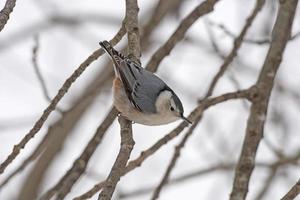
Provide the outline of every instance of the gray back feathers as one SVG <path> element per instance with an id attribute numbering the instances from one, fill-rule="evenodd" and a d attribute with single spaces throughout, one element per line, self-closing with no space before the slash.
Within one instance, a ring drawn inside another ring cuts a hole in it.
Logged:
<path id="1" fill-rule="evenodd" d="M 124 83 L 124 87 L 128 89 L 129 97 L 135 107 L 144 112 L 151 113 L 156 113 L 157 111 L 155 106 L 156 100 L 160 92 L 168 86 L 164 82 L 155 75 L 141 67 L 140 65 L 126 58 L 121 64 L 119 68 L 120 73 L 122 82 Z"/>

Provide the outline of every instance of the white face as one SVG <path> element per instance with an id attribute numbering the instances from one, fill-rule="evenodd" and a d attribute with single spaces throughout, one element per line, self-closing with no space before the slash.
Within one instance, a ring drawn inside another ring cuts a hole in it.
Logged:
<path id="1" fill-rule="evenodd" d="M 175 118 L 177 119 L 180 118 L 180 114 L 181 114 L 174 101 L 172 98 L 172 93 L 169 91 L 163 91 L 158 97 L 156 103 L 157 112 L 158 112 L 163 116 Z"/>

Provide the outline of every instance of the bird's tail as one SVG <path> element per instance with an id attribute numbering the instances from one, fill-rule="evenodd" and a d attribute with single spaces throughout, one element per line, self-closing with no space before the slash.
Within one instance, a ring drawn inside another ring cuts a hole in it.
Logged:
<path id="1" fill-rule="evenodd" d="M 112 57 L 117 54 L 117 51 L 113 48 L 109 42 L 105 40 L 106 41 L 99 42 L 99 45 Z"/>
<path id="2" fill-rule="evenodd" d="M 108 41 L 104 40 L 106 41 L 99 42 L 99 44 L 112 58 L 114 61 L 116 58 L 116 61 L 120 60 L 121 58 L 122 60 L 125 59 L 125 56 L 113 48 L 111 44 Z"/>
<path id="3" fill-rule="evenodd" d="M 114 64 L 114 68 L 116 76 L 119 77 L 119 68 L 118 70 L 121 61 L 125 59 L 125 56 L 113 48 L 111 44 L 108 41 L 104 40 L 106 41 L 99 42 L 99 44 L 110 56 L 111 57 Z"/>

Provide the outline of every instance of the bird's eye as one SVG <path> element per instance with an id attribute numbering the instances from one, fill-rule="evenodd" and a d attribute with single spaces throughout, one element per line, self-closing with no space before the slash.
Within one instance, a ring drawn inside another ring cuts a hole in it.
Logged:
<path id="1" fill-rule="evenodd" d="M 172 111 L 176 110 L 174 108 L 174 107 L 171 106 L 170 109 Z"/>

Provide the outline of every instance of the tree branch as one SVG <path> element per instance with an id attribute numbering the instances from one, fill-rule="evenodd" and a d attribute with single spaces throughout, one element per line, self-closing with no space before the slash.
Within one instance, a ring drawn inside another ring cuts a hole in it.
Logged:
<path id="1" fill-rule="evenodd" d="M 248 119 L 245 138 L 240 157 L 235 172 L 235 176 L 232 191 L 230 196 L 230 200 L 241 200 L 245 199 L 248 191 L 248 186 L 251 175 L 255 165 L 255 159 L 258 146 L 261 139 L 263 137 L 264 127 L 268 106 L 269 100 L 273 86 L 276 73 L 279 67 L 285 47 L 290 35 L 295 12 L 298 0 L 290 0 L 288 1 L 279 1 L 281 2 L 273 32 L 273 38 L 264 64 L 256 85 L 259 91 L 258 95 L 251 106 L 251 111 Z"/>
<path id="2" fill-rule="evenodd" d="M 292 200 L 296 198 L 300 193 L 300 178 L 298 181 L 289 191 L 281 200 Z"/>
<path id="3" fill-rule="evenodd" d="M 188 30 L 193 24 L 198 19 L 202 16 L 209 13 L 213 11 L 215 4 L 219 1 L 217 0 L 205 0 L 207 1 L 203 2 L 196 7 L 186 18 L 184 18 L 176 30 L 163 46 L 161 46 L 152 56 L 146 67 L 149 71 L 156 71 L 160 63 L 166 56 L 170 54 L 171 50 L 175 47 L 176 44 L 184 38 L 185 34 Z"/>
<path id="4" fill-rule="evenodd" d="M 126 2 L 126 14 L 125 27 L 127 32 L 128 42 L 128 56 L 132 59 L 139 62 L 139 59 L 141 55 L 140 43 L 140 39 L 138 21 L 138 13 L 139 9 L 137 4 L 137 0 L 125 0 Z"/>
<path id="5" fill-rule="evenodd" d="M 4 27 L 9 19 L 9 17 L 13 10 L 15 6 L 16 2 L 16 0 L 6 0 L 5 6 L 4 7 L 0 12 L 0 33 Z"/>
<path id="6" fill-rule="evenodd" d="M 124 172 L 127 162 L 129 158 L 134 145 L 134 141 L 132 135 L 132 129 L 130 120 L 128 124 L 128 120 L 124 119 L 124 117 L 119 117 L 119 121 L 121 129 L 120 131 L 121 137 L 121 146 L 118 155 L 109 175 L 98 198 L 98 200 L 109 200 L 111 199 L 114 192 L 116 186 L 120 179 L 120 178 Z"/>
<path id="7" fill-rule="evenodd" d="M 213 79 L 207 92 L 205 96 L 206 97 L 211 96 L 214 89 L 218 81 L 222 76 L 225 72 L 229 65 L 233 60 L 236 57 L 237 53 L 243 42 L 243 40 L 248 30 L 252 24 L 257 15 L 262 8 L 265 2 L 265 0 L 257 0 L 256 3 L 255 7 L 253 11 L 247 19 L 246 22 L 239 35 L 234 41 L 232 50 L 231 51 L 224 61 L 220 68 L 220 69 Z"/>
<path id="8" fill-rule="evenodd" d="M 134 146 L 134 142 L 132 134 L 132 122 L 126 119 L 122 116 L 120 116 L 119 121 L 121 129 L 120 131 L 121 137 L 121 144 L 120 149 L 114 164 L 111 170 L 109 175 L 106 180 L 106 183 L 98 197 L 98 200 L 110 200 L 115 190 L 116 186 L 120 179 L 120 178 L 124 172 L 125 168 L 130 157 L 131 152 Z M 126 14 L 125 27 L 127 32 L 128 42 L 128 49 L 129 57 L 134 60 L 140 62 L 139 59 L 141 55 L 140 44 L 140 38 L 138 24 L 138 12 L 139 10 L 137 0 L 126 0 Z"/>

